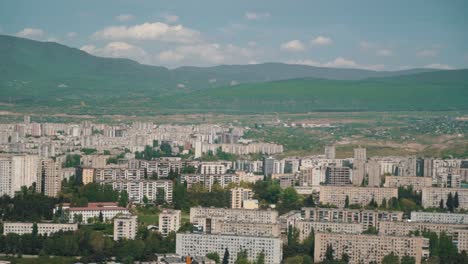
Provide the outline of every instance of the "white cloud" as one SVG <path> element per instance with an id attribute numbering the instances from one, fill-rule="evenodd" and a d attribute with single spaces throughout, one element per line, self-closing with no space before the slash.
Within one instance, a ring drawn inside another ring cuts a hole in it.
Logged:
<path id="1" fill-rule="evenodd" d="M 319 36 L 311 40 L 312 45 L 320 46 L 324 46 L 333 44 L 333 40 L 331 38 L 323 36 Z"/>
<path id="2" fill-rule="evenodd" d="M 125 42 L 109 42 L 105 47 L 99 48 L 93 45 L 86 45 L 81 47 L 80 49 L 88 53 L 98 56 L 108 57 L 125 58 L 133 59 L 143 63 L 148 63 L 148 55 L 146 51 L 139 47 Z"/>
<path id="3" fill-rule="evenodd" d="M 361 49 L 366 50 L 372 49 L 376 46 L 374 44 L 366 41 L 361 41 L 359 44 L 359 46 Z"/>
<path id="4" fill-rule="evenodd" d="M 419 50 L 416 54 L 417 56 L 422 57 L 436 57 L 438 54 L 438 50 L 434 49 L 422 49 L 424 50 Z"/>
<path id="5" fill-rule="evenodd" d="M 249 11 L 244 14 L 244 18 L 248 20 L 260 20 L 269 18 L 271 15 L 270 13 L 266 12 L 261 13 Z"/>
<path id="6" fill-rule="evenodd" d="M 145 23 L 129 27 L 123 26 L 116 26 L 108 27 L 100 31 L 94 33 L 93 36 L 96 39 L 121 40 L 125 39 L 144 40 L 153 40 L 169 42 L 186 43 L 191 43 L 200 41 L 200 34 L 199 32 L 185 27 L 181 25 L 176 25 L 172 26 L 161 22 L 156 22 L 154 23 Z"/>
<path id="7" fill-rule="evenodd" d="M 75 32 L 68 32 L 67 35 L 68 38 L 73 38 L 77 36 L 77 33 Z"/>
<path id="8" fill-rule="evenodd" d="M 179 21 L 179 17 L 177 15 L 171 14 L 163 14 L 163 17 L 166 22 L 166 23 L 173 24 Z"/>
<path id="9" fill-rule="evenodd" d="M 291 41 L 284 43 L 281 45 L 281 49 L 286 51 L 297 52 L 304 51 L 305 49 L 304 44 L 299 40 L 291 40 Z"/>
<path id="10" fill-rule="evenodd" d="M 24 29 L 16 33 L 16 36 L 26 38 L 34 39 L 39 40 L 45 37 L 45 33 L 46 32 L 41 29 L 37 28 L 24 28 Z"/>
<path id="11" fill-rule="evenodd" d="M 115 19 L 121 22 L 127 22 L 134 19 L 135 18 L 134 15 L 130 14 L 122 14 L 117 16 L 116 15 Z"/>
<path id="12" fill-rule="evenodd" d="M 248 48 L 240 47 L 230 44 L 226 45 L 222 45 L 215 43 L 200 43 L 193 45 L 184 45 L 160 52 L 157 57 L 159 63 L 172 66 L 177 65 L 197 65 L 201 66 L 223 64 L 244 64 L 254 60 L 255 52 Z"/>
<path id="13" fill-rule="evenodd" d="M 380 56 L 386 57 L 391 56 L 393 55 L 393 51 L 389 49 L 387 49 L 383 48 L 385 49 L 380 49 L 376 51 L 376 53 L 379 57 Z"/>
<path id="14" fill-rule="evenodd" d="M 450 70 L 455 69 L 455 68 L 451 66 L 446 64 L 433 63 L 425 66 L 423 67 L 425 68 L 435 69 Z"/>
<path id="15" fill-rule="evenodd" d="M 342 57 L 338 57 L 334 59 L 334 60 L 322 63 L 318 61 L 306 59 L 304 60 L 291 60 L 287 61 L 287 63 L 292 64 L 297 64 L 313 66 L 319 67 L 342 68 L 352 68 L 372 70 L 383 70 L 386 66 L 382 64 L 370 65 L 360 64 L 354 61 L 355 60 L 347 59 Z"/>

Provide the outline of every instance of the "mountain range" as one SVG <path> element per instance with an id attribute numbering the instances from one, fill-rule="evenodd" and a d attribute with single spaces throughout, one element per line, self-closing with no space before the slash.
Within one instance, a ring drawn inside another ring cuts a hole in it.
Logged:
<path id="1" fill-rule="evenodd" d="M 0 34 L 0 109 L 37 111 L 44 109 L 69 113 L 114 114 L 170 113 L 181 112 L 218 112 L 239 113 L 329 111 L 454 110 L 468 109 L 468 70 L 450 70 L 416 69 L 400 71 L 376 71 L 357 69 L 339 69 L 277 63 L 269 63 L 246 65 L 224 65 L 209 67 L 182 67 L 174 69 L 140 64 L 132 60 L 96 57 L 78 49 L 51 42 L 42 42 Z"/>

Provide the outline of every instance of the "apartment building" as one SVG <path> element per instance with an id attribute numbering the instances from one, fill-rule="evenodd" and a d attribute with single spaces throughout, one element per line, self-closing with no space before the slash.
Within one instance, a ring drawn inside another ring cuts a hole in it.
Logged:
<path id="1" fill-rule="evenodd" d="M 55 197 L 60 192 L 61 188 L 62 179 L 61 174 L 61 163 L 52 159 L 45 159 L 40 161 L 38 168 L 36 187 L 37 191 L 51 197 Z"/>
<path id="2" fill-rule="evenodd" d="M 442 232 L 444 232 L 449 235 L 454 234 L 456 229 L 467 229 L 468 225 L 464 224 L 444 224 L 434 223 L 414 222 L 410 222 L 406 221 L 404 222 L 378 222 L 378 228 L 379 234 L 384 235 L 406 236 L 410 234 L 410 232 L 421 231 L 419 232 L 426 231 L 430 231 L 439 234 Z"/>
<path id="3" fill-rule="evenodd" d="M 225 221 L 221 221 L 212 227 L 216 228 L 211 230 L 211 234 L 217 234 L 234 235 L 247 236 L 270 237 L 279 237 L 281 233 L 280 229 L 280 225 L 276 223 L 263 223 L 241 222 Z"/>
<path id="4" fill-rule="evenodd" d="M 349 204 L 358 204 L 363 206 L 368 205 L 373 198 L 378 204 L 382 203 L 383 199 L 389 200 L 394 197 L 397 198 L 398 196 L 398 188 L 390 188 L 368 187 L 335 186 L 320 186 L 320 194 L 319 199 L 320 203 L 325 204 L 332 204 L 337 206 L 341 208 L 345 205 L 346 196 L 349 196 Z"/>
<path id="5" fill-rule="evenodd" d="M 367 230 L 371 227 L 377 227 L 379 222 L 386 221 L 403 221 L 403 212 L 393 211 L 362 210 L 358 209 L 349 209 L 327 208 L 309 208 L 305 207 L 301 209 L 301 219 L 305 221 L 320 222 L 352 223 L 356 223 L 361 225 L 363 230 Z"/>
<path id="6" fill-rule="evenodd" d="M 225 174 L 228 168 L 224 162 L 202 162 L 200 165 L 200 172 L 203 176 L 204 175 Z"/>
<path id="7" fill-rule="evenodd" d="M 325 183 L 328 185 L 336 185 L 340 186 L 347 185 L 351 185 L 352 172 L 350 168 L 348 167 L 328 167 L 326 168 L 325 177 Z"/>
<path id="8" fill-rule="evenodd" d="M 243 188 L 234 188 L 232 189 L 231 190 L 231 208 L 244 208 L 244 201 L 252 199 L 252 198 L 254 194 L 252 190 L 251 189 Z"/>
<path id="9" fill-rule="evenodd" d="M 430 177 L 405 176 L 404 176 L 386 176 L 385 179 L 384 187 L 394 188 L 403 187 L 407 187 L 411 186 L 415 191 L 420 191 L 425 187 L 431 187 L 432 185 L 432 178 Z"/>
<path id="10" fill-rule="evenodd" d="M 299 241 L 302 241 L 308 237 L 312 231 L 317 232 L 328 232 L 348 234 L 360 234 L 365 230 L 361 224 L 359 223 L 334 222 L 324 222 L 302 221 L 298 221 L 295 226 L 299 231 Z"/>
<path id="11" fill-rule="evenodd" d="M 114 224 L 113 239 L 116 241 L 124 239 L 135 239 L 137 233 L 138 227 L 138 223 L 137 216 L 132 216 L 129 215 L 125 216 L 119 216 L 115 217 L 113 222 Z"/>
<path id="12" fill-rule="evenodd" d="M 353 264 L 362 263 L 372 263 L 370 262 L 380 263 L 384 257 L 392 252 L 400 257 L 407 255 L 415 258 L 417 264 L 421 263 L 422 258 L 428 256 L 429 240 L 422 237 L 409 237 L 391 236 L 352 234 L 328 233 L 319 232 L 315 234 L 314 258 L 314 262 L 319 262 L 324 261 L 327 247 L 331 245 L 334 251 L 334 255 L 335 259 L 340 259 L 343 254 L 347 254 L 350 259 L 349 263 Z"/>
<path id="13" fill-rule="evenodd" d="M 449 192 L 453 196 L 458 192 L 459 204 L 459 209 L 468 209 L 468 188 L 446 188 L 426 187 L 422 188 L 422 205 L 424 208 L 439 207 L 440 201 L 443 200 L 445 204 L 447 200 Z"/>
<path id="14" fill-rule="evenodd" d="M 191 189 L 193 185 L 199 183 L 203 185 L 206 190 L 211 191 L 213 184 L 217 183 L 225 189 L 230 183 L 240 184 L 242 177 L 236 174 L 231 174 L 209 175 L 191 174 L 181 175 L 181 181 L 185 181 L 187 184 L 187 188 Z"/>
<path id="15" fill-rule="evenodd" d="M 282 247 L 283 243 L 280 238 L 272 237 L 243 236 L 239 235 L 210 234 L 194 233 L 178 233 L 176 237 L 176 253 L 180 255 L 201 256 L 205 256 L 209 253 L 216 252 L 219 256 L 223 256 L 226 249 L 229 251 L 229 263 L 234 263 L 237 257 L 237 254 L 242 250 L 246 250 L 248 259 L 250 261 L 254 261 L 261 252 L 265 253 L 265 263 L 274 264 L 280 264 L 283 257 L 282 254 Z"/>
<path id="16" fill-rule="evenodd" d="M 130 201 L 134 203 L 143 203 L 144 197 L 146 197 L 150 203 L 155 202 L 159 195 L 163 195 L 166 203 L 172 203 L 173 191 L 173 182 L 169 180 L 132 180 L 126 181 L 119 180 L 115 181 L 103 181 L 99 182 L 99 183 L 111 186 L 115 190 L 120 191 L 127 191 Z"/>
<path id="17" fill-rule="evenodd" d="M 82 155 L 80 159 L 80 162 L 81 166 L 85 167 L 94 168 L 102 168 L 106 167 L 107 163 L 107 159 L 111 156 L 103 155 Z"/>
<path id="18" fill-rule="evenodd" d="M 437 223 L 442 224 L 468 224 L 468 214 L 458 213 L 450 213 L 428 212 L 417 212 L 413 211 L 412 213 L 411 211 L 411 221 L 414 222 Z"/>
<path id="19" fill-rule="evenodd" d="M 167 236 L 170 232 L 176 232 L 179 230 L 181 223 L 181 211 L 179 210 L 164 209 L 159 215 L 159 231 L 163 236 Z"/>
<path id="20" fill-rule="evenodd" d="M 131 215 L 130 211 L 126 208 L 120 207 L 116 203 L 110 202 L 104 202 L 100 203 L 98 202 L 96 203 L 90 203 L 85 207 L 71 207 L 69 203 L 62 204 L 61 209 L 64 213 L 68 215 L 69 223 L 74 223 L 81 219 L 81 223 L 87 224 L 89 219 L 98 219 L 101 213 L 104 221 L 111 221 L 114 217 L 122 215 Z M 58 204 L 54 210 L 54 214 L 61 208 Z"/>
<path id="21" fill-rule="evenodd" d="M 37 179 L 38 168 L 39 162 L 39 157 L 36 155 L 22 155 L 0 154 L 0 195 L 8 195 L 12 197 L 14 196 L 15 192 L 20 191 L 22 186 L 31 186 Z"/>
<path id="22" fill-rule="evenodd" d="M 37 235 L 47 235 L 49 236 L 54 233 L 61 231 L 74 231 L 78 230 L 78 224 L 74 223 L 67 224 L 57 223 L 37 223 Z M 26 234 L 33 234 L 33 229 L 34 223 L 18 222 L 3 222 L 3 234 L 6 235 L 10 233 L 21 235 Z"/>

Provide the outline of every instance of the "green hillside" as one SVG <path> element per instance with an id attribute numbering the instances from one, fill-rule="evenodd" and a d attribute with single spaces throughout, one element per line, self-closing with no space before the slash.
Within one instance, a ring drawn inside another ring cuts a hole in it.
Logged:
<path id="1" fill-rule="evenodd" d="M 424 73 L 401 77 L 383 78 L 353 81 L 346 81 L 311 79 L 300 79 L 265 83 L 247 84 L 230 87 L 206 90 L 181 97 L 170 97 L 160 102 L 167 102 L 187 110 L 194 109 L 202 109 L 206 111 L 212 111 L 223 110 L 227 112 L 297 112 L 320 111 L 381 111 L 404 110 L 468 110 L 468 70 L 455 70 L 432 73 Z M 169 108 L 170 104 L 164 105 Z"/>
<path id="2" fill-rule="evenodd" d="M 144 114 L 190 112 L 220 112 L 233 113 L 284 112 L 370 110 L 458 110 L 467 108 L 467 70 L 441 71 L 424 69 L 390 72 L 381 72 L 353 69 L 340 69 L 271 63 L 252 65 L 225 65 L 210 67 L 183 67 L 175 69 L 145 65 L 129 60 L 96 57 L 77 49 L 50 42 L 41 42 L 9 36 L 0 35 L 0 110 L 51 112 L 60 112 L 82 114 Z M 233 82 L 241 85 L 231 86 Z"/>

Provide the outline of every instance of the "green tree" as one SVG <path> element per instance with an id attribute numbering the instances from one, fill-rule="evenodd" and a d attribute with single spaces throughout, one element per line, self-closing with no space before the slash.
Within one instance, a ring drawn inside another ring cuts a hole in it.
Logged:
<path id="1" fill-rule="evenodd" d="M 454 201 L 453 196 L 451 192 L 449 192 L 448 197 L 446 203 L 446 205 L 449 211 L 452 212 L 454 211 Z"/>
<path id="2" fill-rule="evenodd" d="M 229 257 L 229 252 L 227 248 L 226 247 L 224 254 L 222 262 L 222 264 L 229 264 L 229 259 L 230 255 Z"/>
<path id="3" fill-rule="evenodd" d="M 118 205 L 121 207 L 127 207 L 129 200 L 128 194 L 126 190 L 122 190 L 124 191 L 121 191 L 119 196 Z"/>
<path id="4" fill-rule="evenodd" d="M 314 199 L 312 195 L 308 195 L 304 200 L 304 206 L 307 207 L 316 207 L 316 205 Z"/>
<path id="5" fill-rule="evenodd" d="M 385 256 L 384 257 L 382 260 L 382 264 L 400 264 L 400 262 L 399 257 L 392 252 L 391 253 Z"/>
<path id="6" fill-rule="evenodd" d="M 345 200 L 345 205 L 344 206 L 345 208 L 349 208 L 349 197 L 347 194 Z"/>
<path id="7" fill-rule="evenodd" d="M 401 264 L 415 264 L 416 260 L 415 262 L 415 258 L 407 255 L 406 255 L 402 257 L 401 260 Z"/>
<path id="8" fill-rule="evenodd" d="M 453 204 L 454 208 L 458 208 L 459 206 L 459 199 L 458 192 L 456 192 L 454 198 Z"/>
<path id="9" fill-rule="evenodd" d="M 440 209 L 444 209 L 444 201 L 442 198 L 439 203 L 439 207 Z"/>
<path id="10" fill-rule="evenodd" d="M 209 253 L 205 256 L 209 259 L 213 260 L 218 264 L 220 263 L 220 257 L 218 253 L 216 252 L 213 252 Z"/>
<path id="11" fill-rule="evenodd" d="M 334 250 L 331 244 L 328 244 L 326 250 L 325 256 L 325 260 L 329 262 L 333 262 L 334 260 Z"/>
<path id="12" fill-rule="evenodd" d="M 350 257 L 347 253 L 343 253 L 341 259 L 344 263 L 349 263 L 350 259 Z"/>
<path id="13" fill-rule="evenodd" d="M 245 249 L 240 251 L 239 251 L 237 255 L 237 257 L 235 263 L 236 264 L 249 264 L 247 250 Z"/>
<path id="14" fill-rule="evenodd" d="M 257 256 L 255 263 L 256 264 L 265 264 L 265 254 L 263 250 L 262 252 L 260 252 Z"/>
<path id="15" fill-rule="evenodd" d="M 292 210 L 296 210 L 300 208 L 300 197 L 296 190 L 292 187 L 287 187 L 289 188 L 284 189 L 281 194 L 280 197 L 280 201 L 278 206 L 278 210 L 281 214 Z"/>

